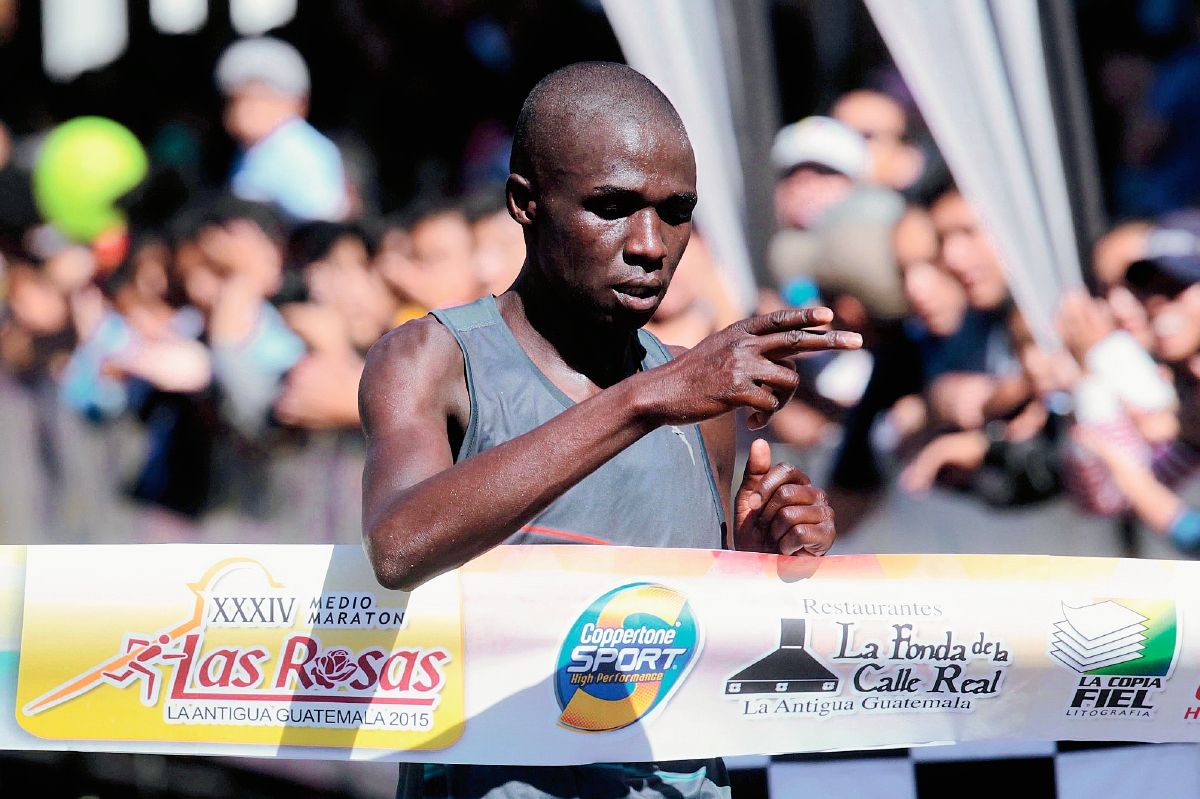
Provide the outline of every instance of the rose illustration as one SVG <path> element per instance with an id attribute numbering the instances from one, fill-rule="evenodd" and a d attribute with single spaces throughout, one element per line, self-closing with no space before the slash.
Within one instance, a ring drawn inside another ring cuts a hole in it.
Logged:
<path id="1" fill-rule="evenodd" d="M 315 658 L 310 669 L 310 675 L 316 683 L 328 689 L 334 688 L 336 684 L 350 679 L 358 671 L 358 665 L 351 658 L 351 653 L 346 648 L 336 648 L 328 650 L 323 654 Z"/>

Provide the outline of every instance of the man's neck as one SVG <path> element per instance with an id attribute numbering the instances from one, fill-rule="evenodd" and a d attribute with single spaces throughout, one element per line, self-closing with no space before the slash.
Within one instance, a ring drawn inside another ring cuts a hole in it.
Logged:
<path id="1" fill-rule="evenodd" d="M 644 354 L 636 334 L 593 319 L 570 305 L 532 269 L 523 270 L 512 290 L 504 295 L 500 304 L 502 314 L 521 344 L 531 353 L 558 361 L 568 369 L 584 376 L 601 389 L 609 387 L 635 372 Z"/>

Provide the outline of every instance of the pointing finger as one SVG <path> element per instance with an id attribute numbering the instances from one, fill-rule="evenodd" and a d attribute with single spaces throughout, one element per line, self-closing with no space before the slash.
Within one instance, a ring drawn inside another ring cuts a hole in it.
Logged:
<path id="1" fill-rule="evenodd" d="M 863 343 L 861 335 L 846 331 L 787 330 L 760 337 L 757 343 L 761 353 L 785 357 L 801 353 L 831 350 L 851 350 L 861 348 Z"/>
<path id="2" fill-rule="evenodd" d="M 789 330 L 795 330 L 827 324 L 833 321 L 834 315 L 830 309 L 822 307 L 786 309 L 751 318 L 738 323 L 744 331 L 759 336 Z"/>

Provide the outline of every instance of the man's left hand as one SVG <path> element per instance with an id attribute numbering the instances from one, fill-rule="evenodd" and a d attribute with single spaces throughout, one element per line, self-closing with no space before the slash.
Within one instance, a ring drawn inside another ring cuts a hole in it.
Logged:
<path id="1" fill-rule="evenodd" d="M 752 443 L 743 481 L 734 501 L 735 515 L 734 548 L 741 551 L 753 551 L 786 555 L 820 556 L 826 553 L 835 538 L 834 515 L 824 491 L 811 485 L 807 475 L 786 462 L 771 466 L 770 445 L 760 438 Z"/>

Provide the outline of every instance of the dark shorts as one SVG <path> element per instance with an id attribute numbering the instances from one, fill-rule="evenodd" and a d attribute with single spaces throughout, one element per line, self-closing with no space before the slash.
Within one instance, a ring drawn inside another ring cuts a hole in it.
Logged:
<path id="1" fill-rule="evenodd" d="M 721 759 L 687 761 L 550 767 L 401 764 L 397 799 L 730 799 L 729 777 Z"/>

